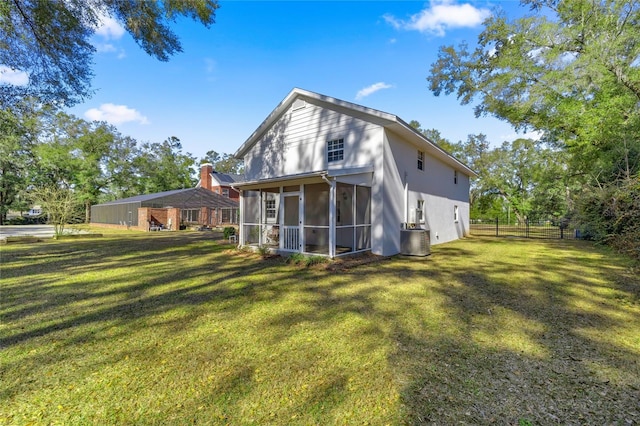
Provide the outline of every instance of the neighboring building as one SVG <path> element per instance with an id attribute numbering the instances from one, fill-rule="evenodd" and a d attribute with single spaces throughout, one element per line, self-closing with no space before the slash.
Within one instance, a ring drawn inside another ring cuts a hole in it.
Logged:
<path id="1" fill-rule="evenodd" d="M 241 176 L 233 174 L 229 174 L 217 172 L 213 169 L 213 165 L 209 163 L 205 163 L 201 165 L 200 180 L 196 186 L 205 188 L 237 202 L 239 201 L 239 192 L 231 186 L 236 182 L 244 179 Z"/>
<path id="2" fill-rule="evenodd" d="M 236 152 L 235 157 L 244 160 L 246 181 L 233 184 L 240 192 L 240 245 L 268 246 L 280 252 L 300 252 L 326 255 L 331 257 L 367 250 L 380 255 L 392 255 L 401 252 L 401 229 L 406 228 L 421 228 L 429 230 L 432 244 L 454 240 L 467 234 L 469 227 L 469 200 L 470 178 L 476 175 L 471 169 L 427 139 L 397 116 L 301 89 L 294 88 Z"/>
<path id="3" fill-rule="evenodd" d="M 143 230 L 151 230 L 162 229 L 177 230 L 181 225 L 219 226 L 237 224 L 239 219 L 238 202 L 203 188 L 188 188 L 151 194 L 141 195 L 91 206 L 91 224 L 113 227 L 136 227 Z"/>
<path id="4" fill-rule="evenodd" d="M 38 216 L 42 215 L 43 212 L 41 207 L 40 205 L 36 205 L 29 209 L 29 210 L 26 214 L 26 216 L 31 217 Z"/>

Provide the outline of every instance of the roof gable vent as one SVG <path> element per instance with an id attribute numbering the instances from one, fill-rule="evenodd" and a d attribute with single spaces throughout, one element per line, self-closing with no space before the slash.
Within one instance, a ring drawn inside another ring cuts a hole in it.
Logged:
<path id="1" fill-rule="evenodd" d="M 296 110 L 301 109 L 306 107 L 306 101 L 302 99 L 296 99 L 292 105 L 292 110 Z"/>

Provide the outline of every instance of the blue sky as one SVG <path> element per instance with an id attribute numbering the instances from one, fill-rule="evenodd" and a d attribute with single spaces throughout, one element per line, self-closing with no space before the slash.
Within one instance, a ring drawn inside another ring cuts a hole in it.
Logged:
<path id="1" fill-rule="evenodd" d="M 494 146 L 517 137 L 507 124 L 492 118 L 475 119 L 471 106 L 460 106 L 454 96 L 432 96 L 426 78 L 440 46 L 468 41 L 473 46 L 481 29 L 480 21 L 498 8 L 506 10 L 510 17 L 521 11 L 517 2 L 476 2 L 434 1 L 430 2 L 394 1 L 311 2 L 307 1 L 221 1 L 215 24 L 208 29 L 189 20 L 179 20 L 173 27 L 183 44 L 183 53 L 177 54 L 168 62 L 160 62 L 144 53 L 116 22 L 106 19 L 93 40 L 98 51 L 95 57 L 93 86 L 96 92 L 92 98 L 69 111 L 82 118 L 110 121 L 123 133 L 143 142 L 159 142 L 170 136 L 180 137 L 184 151 L 200 158 L 209 150 L 233 154 L 292 88 L 298 87 L 395 114 L 407 121 L 418 120 L 424 128 L 436 128 L 450 141 L 465 140 L 468 134 L 485 133 Z"/>

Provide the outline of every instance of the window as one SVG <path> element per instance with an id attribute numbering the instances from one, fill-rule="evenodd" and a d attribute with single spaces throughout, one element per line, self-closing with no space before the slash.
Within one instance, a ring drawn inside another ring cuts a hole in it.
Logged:
<path id="1" fill-rule="evenodd" d="M 423 212 L 424 204 L 424 200 L 417 200 L 416 217 L 416 221 L 419 223 L 425 223 L 425 218 Z"/>
<path id="2" fill-rule="evenodd" d="M 458 210 L 458 206 L 456 206 L 458 205 L 454 206 L 454 222 L 456 222 L 456 224 L 459 220 Z"/>
<path id="3" fill-rule="evenodd" d="M 420 170 L 424 170 L 424 152 L 419 150 L 418 149 L 417 156 L 417 168 Z"/>
<path id="4" fill-rule="evenodd" d="M 237 209 L 229 208 L 222 208 L 221 211 L 221 222 L 224 223 L 237 223 Z"/>
<path id="5" fill-rule="evenodd" d="M 328 156 L 327 158 L 328 162 L 332 162 L 339 161 L 344 159 L 344 141 L 341 137 L 341 139 L 332 140 L 328 141 L 327 146 L 327 152 Z"/>
<path id="6" fill-rule="evenodd" d="M 188 223 L 198 223 L 199 221 L 199 216 L 200 210 L 198 209 L 183 209 L 185 210 L 181 210 L 181 218 L 183 222 Z"/>
<path id="7" fill-rule="evenodd" d="M 266 218 L 270 218 L 271 219 L 276 218 L 276 201 L 274 200 L 265 200 L 265 204 Z"/>
<path id="8" fill-rule="evenodd" d="M 458 182 L 458 174 L 457 170 L 454 170 L 454 184 L 457 184 Z"/>
<path id="9" fill-rule="evenodd" d="M 222 196 L 223 196 L 228 198 L 229 196 L 229 189 L 227 188 L 222 188 Z"/>

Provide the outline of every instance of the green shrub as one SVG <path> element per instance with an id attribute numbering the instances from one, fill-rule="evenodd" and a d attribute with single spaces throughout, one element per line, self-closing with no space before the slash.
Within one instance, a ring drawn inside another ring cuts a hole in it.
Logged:
<path id="1" fill-rule="evenodd" d="M 223 231 L 223 235 L 224 239 L 228 239 L 230 236 L 235 235 L 236 235 L 236 229 L 233 227 L 224 227 Z"/>
<path id="2" fill-rule="evenodd" d="M 576 217 L 582 236 L 611 246 L 618 250 L 640 261 L 640 178 L 626 180 L 598 188 L 591 188 L 583 194 L 576 206 Z"/>
<path id="3" fill-rule="evenodd" d="M 299 265 L 303 265 L 307 267 L 318 264 L 327 263 L 329 259 L 323 256 L 307 256 L 300 253 L 295 253 L 286 258 L 286 263 L 290 264 Z"/>
<path id="4" fill-rule="evenodd" d="M 299 253 L 293 253 L 287 258 L 286 263 L 291 264 L 297 265 L 302 263 L 305 262 L 305 257 L 303 254 Z"/>
<path id="5" fill-rule="evenodd" d="M 308 267 L 313 265 L 326 263 L 328 262 L 328 258 L 323 256 L 308 256 L 310 257 L 306 257 L 306 266 Z"/>
<path id="6" fill-rule="evenodd" d="M 265 257 L 271 254 L 270 248 L 269 247 L 264 245 L 260 245 L 257 249 L 258 253 L 263 257 Z"/>

